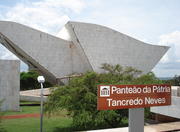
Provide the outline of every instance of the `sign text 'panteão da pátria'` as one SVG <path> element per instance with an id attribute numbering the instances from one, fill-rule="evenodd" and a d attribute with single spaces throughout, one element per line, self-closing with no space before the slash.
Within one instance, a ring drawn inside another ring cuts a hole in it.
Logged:
<path id="1" fill-rule="evenodd" d="M 161 106 L 170 105 L 171 103 L 171 86 L 169 85 L 99 85 L 98 88 L 98 96 L 97 109 L 100 110 L 109 110 L 116 109 L 135 108 L 141 108 L 155 106 Z"/>

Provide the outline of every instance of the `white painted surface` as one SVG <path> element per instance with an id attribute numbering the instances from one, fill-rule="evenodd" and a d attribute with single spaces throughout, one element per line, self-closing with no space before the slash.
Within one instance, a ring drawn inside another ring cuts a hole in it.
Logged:
<path id="1" fill-rule="evenodd" d="M 76 50 L 77 50 L 73 43 L 54 36 L 48 34 L 28 27 L 17 23 L 13 22 L 0 21 L 0 42 L 7 48 L 21 59 L 26 63 L 32 67 L 39 70 L 42 74 L 46 76 L 50 81 L 55 82 L 57 78 L 60 78 L 73 73 L 78 72 L 76 73 L 81 73 L 86 71 L 89 70 L 88 65 L 84 63 L 82 57 Z"/>
<path id="2" fill-rule="evenodd" d="M 71 37 L 67 29 L 65 28 L 67 27 L 63 27 L 60 31 L 56 36 L 62 39 L 69 41 L 71 41 Z"/>
<path id="3" fill-rule="evenodd" d="M 146 73 L 152 70 L 152 69 L 166 52 L 169 48 L 165 46 L 159 46 L 151 45 L 135 39 L 133 38 L 111 29 L 106 27 L 94 24 L 83 23 L 75 22 L 70 22 L 65 26 L 68 27 L 69 32 L 71 28 L 71 37 L 73 33 L 76 38 L 78 38 L 76 40 L 72 39 L 72 41 L 76 44 L 80 44 L 82 49 L 84 52 L 94 71 L 101 72 L 100 65 L 104 63 L 113 64 L 111 65 L 119 64 L 123 66 L 131 66 L 140 70 L 144 73 Z"/>
<path id="4" fill-rule="evenodd" d="M 169 48 L 165 46 L 160 46 L 150 45 L 135 39 L 116 31 L 106 27 L 94 24 L 83 23 L 75 22 L 68 22 L 63 29 L 59 34 L 60 37 L 56 37 L 48 34 L 28 27 L 14 22 L 0 21 L 0 42 L 7 48 L 15 54 L 32 68 L 38 70 L 50 81 L 56 83 L 57 79 L 75 73 L 83 73 L 87 71 L 103 72 L 100 68 L 103 63 L 108 63 L 113 65 L 118 64 L 125 66 L 131 66 L 140 70 L 146 73 L 150 71 L 166 52 Z"/>
<path id="5" fill-rule="evenodd" d="M 0 60 L 0 101 L 4 100 L 3 101 L 2 106 L 1 105 L 1 110 L 6 111 L 8 110 L 13 111 L 18 111 L 19 109 L 19 99 L 20 81 L 20 62 L 17 60 Z"/>
<path id="6" fill-rule="evenodd" d="M 23 101 L 35 101 L 40 102 L 41 96 L 40 97 L 41 91 L 41 89 L 36 89 L 32 90 L 20 91 L 20 100 Z M 45 102 L 46 101 L 48 96 L 50 93 L 50 88 L 44 88 L 43 91 L 44 97 L 43 95 L 44 101 Z"/>
<path id="7" fill-rule="evenodd" d="M 180 120 L 180 87 L 178 86 L 172 86 L 172 94 L 171 103 L 172 101 L 171 105 L 167 106 L 151 107 L 150 111 L 157 114 L 161 114 L 167 116 L 173 117 L 175 118 L 179 118 Z"/>
<path id="8" fill-rule="evenodd" d="M 174 96 L 172 96 L 172 105 L 168 106 L 163 106 L 155 107 L 151 107 L 150 111 L 151 109 L 151 112 L 158 114 L 161 114 L 167 116 L 174 117 L 175 118 L 179 118 L 180 120 L 180 97 Z"/>
<path id="9" fill-rule="evenodd" d="M 147 132 L 158 132 L 167 131 L 171 131 L 180 129 L 180 122 L 172 122 L 170 123 L 165 123 L 150 125 L 144 127 L 144 131 Z M 104 129 L 98 130 L 86 131 L 89 132 L 128 132 L 128 127 L 122 127 L 124 128 L 120 128 Z"/>

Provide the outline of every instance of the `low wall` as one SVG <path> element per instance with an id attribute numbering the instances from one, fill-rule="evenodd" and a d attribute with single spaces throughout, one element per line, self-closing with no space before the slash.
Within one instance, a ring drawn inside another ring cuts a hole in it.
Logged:
<path id="1" fill-rule="evenodd" d="M 0 101 L 3 101 L 0 109 L 3 111 L 18 111 L 19 109 L 19 100 L 20 82 L 20 61 L 16 60 L 0 60 Z"/>
<path id="2" fill-rule="evenodd" d="M 172 86 L 172 99 L 171 97 L 172 101 L 170 102 L 172 102 L 170 106 L 163 106 L 155 107 L 151 107 L 150 111 L 154 113 L 163 115 L 171 117 L 178 118 L 180 119 L 180 87 L 178 86 Z"/>

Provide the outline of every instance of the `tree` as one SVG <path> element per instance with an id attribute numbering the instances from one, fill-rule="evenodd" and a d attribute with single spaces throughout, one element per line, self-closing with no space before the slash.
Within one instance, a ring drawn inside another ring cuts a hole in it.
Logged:
<path id="1" fill-rule="evenodd" d="M 180 86 L 180 76 L 176 75 L 173 77 L 173 78 L 168 80 L 164 80 L 164 82 L 174 86 Z"/>
<path id="2" fill-rule="evenodd" d="M 74 130 L 85 130 L 118 127 L 127 125 L 127 122 L 124 122 L 124 120 L 127 120 L 128 114 L 127 109 L 117 110 L 111 110 L 97 111 L 97 85 L 104 84 L 140 84 L 161 83 L 154 75 L 153 73 L 149 73 L 149 74 L 138 77 L 136 76 L 140 75 L 140 71 L 135 69 L 131 67 L 127 67 L 123 68 L 122 66 L 118 65 L 112 66 L 108 64 L 102 64 L 102 68 L 107 72 L 99 74 L 94 72 L 88 72 L 84 74 L 84 75 L 80 77 L 74 78 L 70 81 L 68 85 L 59 87 L 59 88 L 53 90 L 51 94 L 48 98 L 48 100 L 45 107 L 46 111 L 50 114 L 54 112 L 59 110 L 64 109 L 68 110 L 69 114 L 73 119 L 73 126 Z"/>
<path id="3" fill-rule="evenodd" d="M 39 84 L 37 80 L 37 77 L 40 75 L 35 71 L 31 71 L 27 72 L 21 72 L 20 77 L 20 90 L 26 90 L 37 89 L 39 88 Z M 51 87 L 52 85 L 52 84 L 46 81 L 44 84 L 44 87 Z"/>
<path id="4" fill-rule="evenodd" d="M 175 76 L 173 79 L 174 82 L 173 85 L 178 86 L 180 86 L 180 76 L 176 75 Z"/>

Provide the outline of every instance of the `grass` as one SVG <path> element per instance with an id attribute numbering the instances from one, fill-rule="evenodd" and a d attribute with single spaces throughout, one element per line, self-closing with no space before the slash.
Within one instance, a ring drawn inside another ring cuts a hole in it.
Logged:
<path id="1" fill-rule="evenodd" d="M 40 109 L 40 107 L 38 106 L 21 106 L 20 109 L 21 110 L 16 112 L 10 111 L 4 112 L 4 115 L 15 115 L 26 114 L 39 113 Z"/>
<path id="2" fill-rule="evenodd" d="M 4 120 L 2 124 L 4 129 L 8 131 L 6 132 L 36 132 L 40 131 L 40 122 L 39 118 L 24 118 L 22 119 L 12 119 Z M 54 132 L 58 130 L 68 131 L 67 128 L 69 128 L 71 124 L 72 120 L 68 118 L 64 117 L 55 117 L 49 118 L 45 117 L 43 123 L 43 132 Z"/>
<path id="3" fill-rule="evenodd" d="M 67 111 L 64 110 L 54 114 L 54 115 L 49 118 L 47 117 L 49 116 L 44 115 L 43 126 L 43 132 L 70 132 L 72 131 L 71 126 L 72 122 L 72 118 L 68 117 L 67 115 Z M 36 132 L 40 131 L 40 118 L 23 118 L 19 119 L 3 119 L 2 123 L 0 123 L 7 132 Z M 13 115 L 28 114 L 39 113 L 40 111 L 40 106 L 21 106 L 21 111 L 19 112 L 6 112 L 2 115 Z M 123 120 L 123 124 L 127 124 L 129 120 L 125 119 Z M 29 101 L 28 104 L 30 103 Z M 23 103 L 25 103 L 24 101 Z"/>
<path id="4" fill-rule="evenodd" d="M 8 111 L 4 112 L 4 115 L 15 115 L 24 114 L 39 113 L 40 111 L 40 107 L 38 106 L 21 106 L 20 109 L 20 111 Z M 20 104 L 39 104 L 39 102 L 33 102 L 21 101 Z"/>
<path id="5" fill-rule="evenodd" d="M 7 130 L 7 132 L 36 132 L 40 131 L 40 118 L 23 118 L 19 119 L 5 119 L 2 121 L 2 125 L 5 130 Z M 56 115 L 57 116 L 53 116 L 49 118 L 46 116 L 44 116 L 43 125 L 43 132 L 60 132 L 58 131 L 64 132 L 71 131 L 70 129 L 72 121 L 72 119 L 71 118 L 66 116 L 67 111 L 59 111 L 61 112 Z M 26 114 L 39 113 L 40 110 L 40 106 L 21 106 L 21 111 L 19 112 L 5 112 L 4 115 L 13 115 Z"/>
<path id="6" fill-rule="evenodd" d="M 30 101 L 21 101 L 20 104 L 40 104 L 40 102 Z"/>

